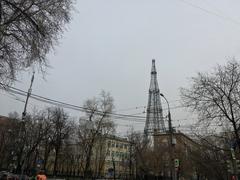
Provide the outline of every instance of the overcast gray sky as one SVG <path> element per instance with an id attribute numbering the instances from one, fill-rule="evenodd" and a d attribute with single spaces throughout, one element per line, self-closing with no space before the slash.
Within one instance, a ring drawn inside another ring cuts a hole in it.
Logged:
<path id="1" fill-rule="evenodd" d="M 110 92 L 115 99 L 116 113 L 129 114 L 142 113 L 147 103 L 148 91 L 150 80 L 151 60 L 156 58 L 156 65 L 158 73 L 158 80 L 161 92 L 167 97 L 170 102 L 171 110 L 175 126 L 194 123 L 189 114 L 182 108 L 173 108 L 179 105 L 179 87 L 188 87 L 189 77 L 194 76 L 199 71 L 209 71 L 217 64 L 224 64 L 228 58 L 235 56 L 237 60 L 240 59 L 240 1 L 235 0 L 116 0 L 77 0 L 76 10 L 73 14 L 73 19 L 60 41 L 60 45 L 55 48 L 55 52 L 48 55 L 51 66 L 44 81 L 41 74 L 37 74 L 33 87 L 33 92 L 39 95 L 81 106 L 85 100 L 99 94 L 102 89 Z M 10 94 L 0 91 L 0 115 L 6 115 L 12 111 L 22 112 L 23 103 L 16 101 Z M 26 91 L 29 85 L 31 73 L 20 74 L 20 82 L 13 85 Z M 144 123 L 137 123 L 119 120 L 115 123 L 123 125 L 129 124 L 138 129 L 143 129 Z M 48 105 L 31 100 L 27 110 L 31 111 L 33 107 L 41 108 Z M 80 116 L 79 112 L 67 110 L 73 116 Z M 118 131 L 123 132 L 129 127 L 119 126 Z M 164 101 L 163 108 L 167 108 Z M 132 108 L 135 110 L 121 110 Z"/>

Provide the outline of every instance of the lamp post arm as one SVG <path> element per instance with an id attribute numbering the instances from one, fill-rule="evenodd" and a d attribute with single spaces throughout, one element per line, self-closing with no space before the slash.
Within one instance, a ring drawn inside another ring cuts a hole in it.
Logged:
<path id="1" fill-rule="evenodd" d="M 171 116 L 169 103 L 166 97 L 161 93 L 160 92 L 160 96 L 162 96 L 165 100 L 167 104 L 168 108 L 168 119 L 169 129 L 169 133 L 172 133 L 172 129 Z"/>

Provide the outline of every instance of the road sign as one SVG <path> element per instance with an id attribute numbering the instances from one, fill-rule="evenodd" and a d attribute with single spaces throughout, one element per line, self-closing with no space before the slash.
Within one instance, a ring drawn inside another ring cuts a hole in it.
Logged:
<path id="1" fill-rule="evenodd" d="M 35 163 L 39 164 L 43 164 L 44 161 L 41 159 L 39 159 L 35 161 L 37 162 Z"/>

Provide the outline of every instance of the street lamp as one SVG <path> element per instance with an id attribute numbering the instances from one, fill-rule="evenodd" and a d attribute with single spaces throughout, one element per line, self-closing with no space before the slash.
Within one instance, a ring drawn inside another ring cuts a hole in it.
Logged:
<path id="1" fill-rule="evenodd" d="M 160 96 L 162 96 L 165 100 L 167 102 L 168 110 L 168 122 L 169 126 L 170 142 L 170 147 L 169 145 L 170 151 L 170 169 L 171 179 L 175 180 L 175 172 L 174 165 L 175 167 L 174 162 L 173 154 L 174 152 L 174 146 L 176 143 L 174 139 L 173 141 L 173 132 L 172 123 L 170 109 L 169 103 L 166 97 L 161 93 L 160 92 Z"/>

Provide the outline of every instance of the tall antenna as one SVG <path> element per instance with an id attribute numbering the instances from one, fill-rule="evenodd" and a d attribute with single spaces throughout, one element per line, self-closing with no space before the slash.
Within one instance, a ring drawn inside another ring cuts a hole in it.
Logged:
<path id="1" fill-rule="evenodd" d="M 146 121 L 144 130 L 145 140 L 148 140 L 150 135 L 152 135 L 156 133 L 166 132 L 164 121 L 163 117 L 162 108 L 160 97 L 160 91 L 158 85 L 157 77 L 157 73 L 155 64 L 155 60 L 153 58 L 152 63 L 151 76 L 151 80 L 150 84 L 148 100 L 147 111 Z"/>

